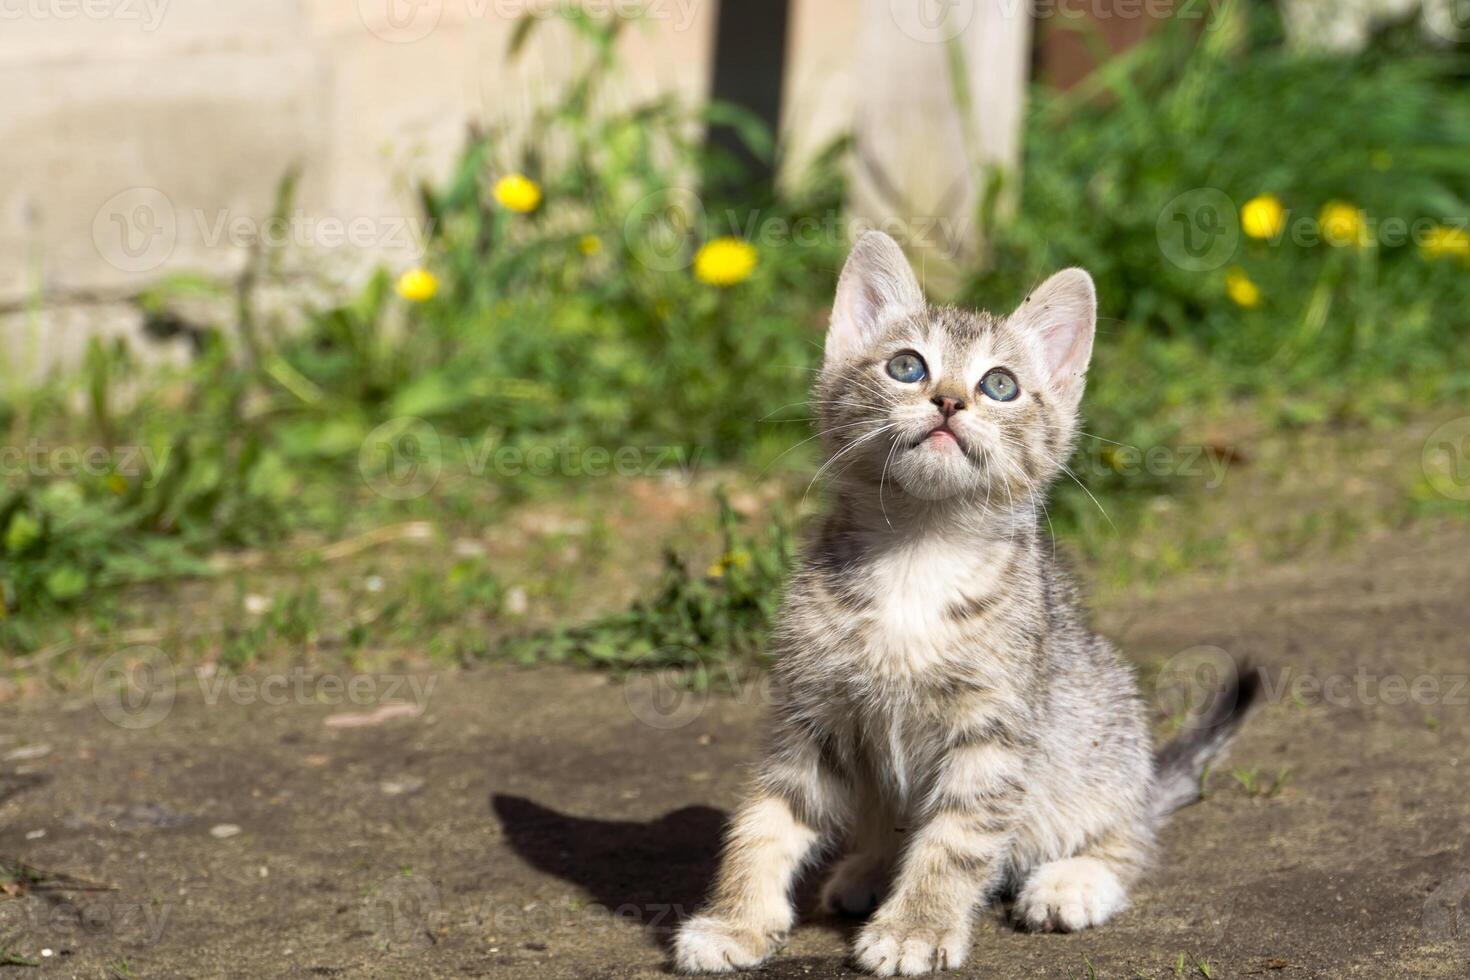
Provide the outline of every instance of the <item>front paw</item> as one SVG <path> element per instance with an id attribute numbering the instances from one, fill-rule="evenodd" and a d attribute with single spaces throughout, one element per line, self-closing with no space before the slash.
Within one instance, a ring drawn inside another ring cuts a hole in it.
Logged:
<path id="1" fill-rule="evenodd" d="M 711 916 L 696 916 L 688 921 L 679 929 L 674 942 L 674 962 L 678 972 L 691 974 L 708 973 L 724 973 L 758 967 L 784 942 L 784 934 L 776 931 L 768 932 L 745 928 L 734 922 Z"/>
<path id="2" fill-rule="evenodd" d="M 1017 900 L 1017 914 L 1026 926 L 1035 931 L 1077 931 L 1101 924 L 1126 905 L 1125 889 L 1115 874 L 1101 861 L 1088 857 L 1078 857 L 1051 862 L 1039 867 L 1024 884 Z"/>
<path id="3" fill-rule="evenodd" d="M 969 929 L 963 926 L 948 926 L 901 916 L 884 916 L 880 910 L 879 916 L 861 932 L 854 947 L 853 957 L 857 966 L 877 976 L 910 976 L 955 969 L 963 964 L 969 950 Z"/>

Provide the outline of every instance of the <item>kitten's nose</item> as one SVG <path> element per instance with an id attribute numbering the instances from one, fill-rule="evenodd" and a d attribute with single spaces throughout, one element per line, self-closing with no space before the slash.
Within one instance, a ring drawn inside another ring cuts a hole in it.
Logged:
<path id="1" fill-rule="evenodd" d="M 940 411 L 943 417 L 948 418 L 952 416 L 957 412 L 965 409 L 966 405 L 962 399 L 946 395 L 938 395 L 930 400 Z"/>

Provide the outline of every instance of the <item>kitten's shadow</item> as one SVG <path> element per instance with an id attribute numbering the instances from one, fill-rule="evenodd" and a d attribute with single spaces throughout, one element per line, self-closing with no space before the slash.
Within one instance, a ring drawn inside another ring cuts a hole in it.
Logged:
<path id="1" fill-rule="evenodd" d="M 667 945 L 672 927 L 696 911 L 709 888 L 717 866 L 726 814 L 710 807 L 691 805 L 646 822 L 603 820 L 566 815 L 521 797 L 494 793 L 490 803 L 513 850 L 532 867 L 583 888 L 595 901 L 620 918 L 641 922 L 661 945 Z M 816 876 L 810 874 L 797 897 L 799 909 L 813 909 Z"/>

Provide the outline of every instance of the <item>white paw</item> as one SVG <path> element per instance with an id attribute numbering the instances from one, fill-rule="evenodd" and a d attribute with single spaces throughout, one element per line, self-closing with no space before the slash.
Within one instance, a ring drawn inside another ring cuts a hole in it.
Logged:
<path id="1" fill-rule="evenodd" d="M 941 930 L 918 925 L 904 926 L 897 923 L 876 920 L 861 932 L 854 946 L 853 959 L 860 968 L 878 976 L 911 976 L 955 969 L 962 965 L 968 953 L 969 943 L 968 931 L 964 929 Z"/>
<path id="2" fill-rule="evenodd" d="M 823 887 L 821 899 L 823 908 L 830 913 L 857 916 L 866 915 L 877 907 L 888 886 L 888 868 L 860 855 L 850 855 L 838 864 Z"/>
<path id="3" fill-rule="evenodd" d="M 1023 886 L 1017 901 L 1018 915 L 1028 927 L 1041 931 L 1076 931 L 1102 924 L 1126 905 L 1125 889 L 1115 874 L 1102 862 L 1094 858 L 1078 857 L 1047 863 L 1036 869 Z"/>
<path id="4" fill-rule="evenodd" d="M 707 973 L 725 973 L 757 967 L 779 946 L 783 938 L 780 934 L 766 934 L 742 928 L 724 920 L 706 916 L 698 916 L 689 920 L 679 929 L 674 942 L 674 964 L 679 972 L 692 974 Z"/>

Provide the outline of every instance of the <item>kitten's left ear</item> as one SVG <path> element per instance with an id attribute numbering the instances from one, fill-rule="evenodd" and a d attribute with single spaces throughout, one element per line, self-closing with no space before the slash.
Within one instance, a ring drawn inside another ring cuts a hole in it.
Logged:
<path id="1" fill-rule="evenodd" d="M 1024 332 L 1034 333 L 1040 339 L 1051 386 L 1074 404 L 1080 402 L 1092 349 L 1096 325 L 1096 291 L 1090 275 L 1080 268 L 1070 268 L 1054 275 L 1033 292 L 1012 315 L 1010 322 Z"/>
<path id="2" fill-rule="evenodd" d="M 894 318 L 922 313 L 925 309 L 925 296 L 901 248 L 890 236 L 878 231 L 868 231 L 858 239 L 841 273 L 825 345 L 825 360 L 828 365 L 855 354 L 874 342 L 885 324 Z"/>

